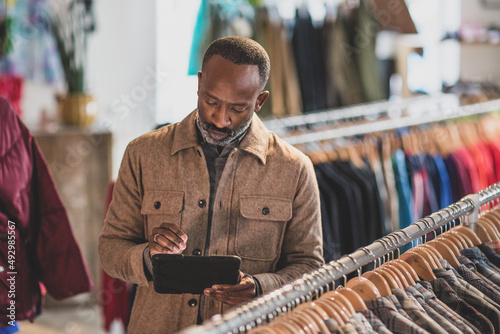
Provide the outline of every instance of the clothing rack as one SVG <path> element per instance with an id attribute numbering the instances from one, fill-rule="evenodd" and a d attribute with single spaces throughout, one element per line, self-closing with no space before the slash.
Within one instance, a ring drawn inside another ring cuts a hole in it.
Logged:
<path id="1" fill-rule="evenodd" d="M 264 121 L 267 128 L 271 131 L 279 135 L 298 129 L 307 129 L 330 124 L 335 124 L 355 119 L 380 117 L 386 115 L 391 118 L 398 117 L 402 110 L 410 107 L 417 110 L 441 110 L 459 106 L 459 102 L 457 96 L 453 94 L 438 93 L 437 94 L 413 97 L 402 99 L 397 99 L 367 103 L 346 107 L 327 110 L 315 113 L 307 114 Z"/>
<path id="2" fill-rule="evenodd" d="M 315 297 L 319 297 L 326 287 L 333 282 L 344 277 L 348 274 L 360 269 L 365 265 L 373 262 L 409 243 L 424 236 L 440 227 L 458 219 L 462 225 L 475 229 L 480 210 L 484 205 L 493 206 L 494 202 L 500 198 L 500 182 L 474 194 L 469 195 L 455 203 L 415 222 L 405 229 L 393 232 L 367 246 L 363 247 L 348 255 L 324 265 L 320 268 L 302 276 L 302 278 L 247 303 L 222 315 L 216 316 L 207 321 L 201 326 L 193 326 L 181 331 L 182 334 L 217 333 L 238 333 L 247 331 L 256 326 L 267 323 L 282 313 L 288 312 L 298 304 L 311 300 Z"/>
<path id="3" fill-rule="evenodd" d="M 490 112 L 500 110 L 500 99 L 459 107 L 451 107 L 441 108 L 437 110 L 433 108 L 428 109 L 428 111 L 409 114 L 396 118 L 383 119 L 374 121 L 358 122 L 352 125 L 348 126 L 325 130 L 312 132 L 288 137 L 281 137 L 291 145 L 302 144 L 327 140 L 336 139 L 358 135 L 390 130 L 411 126 L 420 125 L 443 121 L 467 116 L 471 116 Z"/>

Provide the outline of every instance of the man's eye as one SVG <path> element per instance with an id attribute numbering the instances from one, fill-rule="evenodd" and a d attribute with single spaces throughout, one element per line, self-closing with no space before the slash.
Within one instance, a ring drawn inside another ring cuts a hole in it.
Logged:
<path id="1" fill-rule="evenodd" d="M 212 101 L 206 101 L 207 104 L 211 106 L 215 106 L 217 103 L 218 102 Z"/>
<path id="2" fill-rule="evenodd" d="M 238 109 L 233 107 L 232 110 L 237 113 L 241 113 L 245 111 L 245 109 Z"/>

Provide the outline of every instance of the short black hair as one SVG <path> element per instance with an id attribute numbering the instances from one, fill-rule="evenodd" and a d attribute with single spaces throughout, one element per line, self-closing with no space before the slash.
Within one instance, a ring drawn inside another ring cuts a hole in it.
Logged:
<path id="1" fill-rule="evenodd" d="M 215 55 L 218 55 L 238 65 L 257 65 L 259 70 L 260 79 L 262 87 L 264 87 L 268 81 L 270 70 L 270 60 L 268 55 L 264 48 L 254 40 L 242 37 L 234 36 L 218 38 L 210 44 L 204 55 L 202 65 L 202 71 L 207 62 Z"/>

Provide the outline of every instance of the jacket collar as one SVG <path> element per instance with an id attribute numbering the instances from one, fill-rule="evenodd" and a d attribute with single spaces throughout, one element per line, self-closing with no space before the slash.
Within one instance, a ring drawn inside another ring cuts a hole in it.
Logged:
<path id="1" fill-rule="evenodd" d="M 247 133 L 240 143 L 239 148 L 257 157 L 264 164 L 266 164 L 266 158 L 269 140 L 269 132 L 256 114 L 254 114 L 252 121 Z M 196 121 L 197 109 L 196 109 L 180 122 L 175 132 L 171 152 L 171 156 L 184 149 L 200 146 L 196 126 Z"/>

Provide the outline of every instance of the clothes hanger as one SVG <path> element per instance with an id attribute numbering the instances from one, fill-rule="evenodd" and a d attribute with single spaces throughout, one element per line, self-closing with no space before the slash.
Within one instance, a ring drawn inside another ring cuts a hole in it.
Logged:
<path id="1" fill-rule="evenodd" d="M 340 289 L 334 290 L 336 291 L 340 294 L 347 298 L 356 311 L 358 311 L 367 310 L 367 309 L 366 305 L 361 297 L 353 290 L 349 288 L 345 287 Z"/>
<path id="2" fill-rule="evenodd" d="M 485 228 L 485 227 L 480 224 L 479 225 L 479 221 L 476 225 L 476 233 L 479 238 L 481 241 L 481 243 L 491 242 L 493 241 L 490 236 L 488 232 Z"/>
<path id="3" fill-rule="evenodd" d="M 431 280 L 436 279 L 436 277 L 432 270 L 432 269 L 426 259 L 419 254 L 407 251 L 401 255 L 401 259 L 409 264 L 414 269 L 418 276 L 427 281 Z"/>
<path id="4" fill-rule="evenodd" d="M 466 244 L 463 243 L 457 236 L 453 234 L 444 233 L 439 236 L 453 243 L 457 248 L 458 249 L 462 249 L 466 248 Z"/>
<path id="5" fill-rule="evenodd" d="M 356 313 L 356 311 L 351 303 L 344 295 L 340 294 L 337 290 L 327 292 L 320 298 L 327 298 L 335 302 L 344 309 L 345 306 L 346 312 L 347 312 L 349 316 L 351 316 Z"/>
<path id="6" fill-rule="evenodd" d="M 465 235 L 464 234 L 452 229 L 451 229 L 445 234 L 451 234 L 458 238 L 460 241 L 463 247 L 466 247 L 461 249 L 471 248 L 474 247 L 473 242 Z"/>
<path id="7" fill-rule="evenodd" d="M 437 263 L 435 259 L 434 258 L 433 254 L 431 255 L 430 251 L 426 249 L 422 248 L 415 247 L 415 248 L 410 249 L 406 252 L 409 252 L 417 254 L 423 257 L 425 261 L 429 264 L 430 268 L 435 269 L 439 268 Z"/>
<path id="8" fill-rule="evenodd" d="M 452 250 L 445 243 L 441 243 L 436 240 L 433 240 L 426 243 L 430 246 L 435 248 L 451 266 L 455 268 L 456 267 L 460 264 Z"/>
<path id="9" fill-rule="evenodd" d="M 443 257 L 436 249 L 431 247 L 426 243 L 418 246 L 419 247 L 428 250 L 431 255 L 436 263 L 440 263 L 439 260 L 439 259 L 443 259 Z"/>
<path id="10" fill-rule="evenodd" d="M 408 288 L 409 284 L 404 276 L 396 267 L 392 265 L 388 263 L 384 264 L 381 268 L 383 268 L 397 277 L 401 283 L 401 288 L 404 290 L 407 286 Z"/>
<path id="11" fill-rule="evenodd" d="M 328 305 L 332 310 L 333 308 L 334 312 L 338 314 L 342 320 L 343 323 L 347 324 L 352 316 L 352 314 L 349 314 L 349 310 L 344 306 L 327 298 L 323 299 L 322 299 L 320 304 L 323 306 Z"/>
<path id="12" fill-rule="evenodd" d="M 319 298 L 319 299 L 315 301 L 316 305 L 317 305 L 326 311 L 328 315 L 331 319 L 333 319 L 342 326 L 346 324 L 345 323 L 349 321 L 349 317 L 347 315 L 341 307 L 330 300 L 325 298 Z"/>
<path id="13" fill-rule="evenodd" d="M 350 143 L 352 144 L 347 145 L 347 150 L 349 158 L 349 159 L 357 168 L 361 169 L 365 167 L 365 165 L 364 161 L 363 161 L 359 151 L 356 146 L 355 143 Z"/>
<path id="14" fill-rule="evenodd" d="M 375 271 L 369 271 L 360 276 L 366 278 L 376 286 L 382 297 L 383 296 L 387 296 L 392 295 L 391 288 L 386 280 L 384 276 L 383 276 L 379 273 Z"/>
<path id="15" fill-rule="evenodd" d="M 385 270 L 380 267 L 373 270 L 373 271 L 378 273 L 383 276 L 391 289 L 400 288 L 404 287 L 398 277 L 396 277 L 394 273 L 387 270 L 387 267 Z"/>
<path id="16" fill-rule="evenodd" d="M 463 226 L 457 226 L 452 229 L 453 230 L 464 235 L 466 235 L 471 242 L 473 246 L 477 246 L 481 244 L 482 242 L 479 238 L 477 234 L 471 229 L 467 227 Z"/>
<path id="17" fill-rule="evenodd" d="M 277 331 L 270 325 L 264 325 L 266 326 L 262 326 L 254 328 L 248 333 L 250 334 L 282 334 L 282 332 Z"/>
<path id="18" fill-rule="evenodd" d="M 488 212 L 492 214 L 491 215 L 495 216 L 498 219 L 496 219 L 499 223 L 500 225 L 500 207 L 497 207 L 493 209 Z"/>
<path id="19" fill-rule="evenodd" d="M 367 279 L 363 277 L 355 277 L 348 281 L 346 286 L 350 288 L 354 291 L 365 301 L 372 300 L 381 297 L 380 293 L 375 285 Z"/>
<path id="20" fill-rule="evenodd" d="M 495 230 L 489 221 L 483 217 L 480 217 L 476 225 L 476 230 L 477 228 L 477 226 L 482 226 L 492 241 L 496 239 L 497 240 L 499 240 L 500 238 L 497 234 Z"/>
<path id="21" fill-rule="evenodd" d="M 407 275 L 406 278 L 408 283 L 412 286 L 414 286 L 416 280 L 420 280 L 415 270 L 406 262 L 401 259 L 400 260 L 401 254 L 399 248 L 396 248 L 398 255 L 396 259 L 393 258 L 390 262 L 393 266 L 394 265 L 400 269 L 401 273 L 403 273 L 403 275 Z M 395 231 L 397 232 L 392 233 L 387 236 L 390 241 L 392 242 L 394 237 L 396 242 L 398 241 L 399 237 L 398 232 L 400 231 Z M 382 242 L 384 239 L 379 240 Z M 402 232 L 405 234 L 407 233 Z M 395 246 L 396 244 L 392 245 Z"/>
<path id="22" fill-rule="evenodd" d="M 456 258 L 457 257 L 461 256 L 459 249 L 456 244 L 455 244 L 448 238 L 444 235 L 441 235 L 434 239 L 438 242 L 440 242 L 446 245 L 452 251 Z"/>
<path id="23" fill-rule="evenodd" d="M 398 258 L 392 261 L 393 262 L 400 265 L 402 267 L 406 269 L 405 271 L 402 270 L 403 273 L 407 273 L 408 274 L 407 278 L 411 286 L 412 284 L 412 287 L 415 283 L 414 280 L 419 280 L 419 278 L 417 274 L 413 268 L 406 262 Z"/>
<path id="24" fill-rule="evenodd" d="M 413 141 L 412 143 L 410 135 L 409 133 L 405 133 L 401 135 L 401 138 L 402 148 L 404 152 L 408 152 L 413 154 L 415 150 L 413 146 Z"/>
<path id="25" fill-rule="evenodd" d="M 498 231 L 499 230 L 500 232 L 500 213 L 496 212 L 496 210 L 492 210 L 484 215 L 484 216 L 489 218 L 495 225 Z"/>
<path id="26" fill-rule="evenodd" d="M 383 264 L 380 268 L 384 271 L 384 269 L 394 277 L 396 281 L 400 283 L 399 287 L 406 290 L 406 287 L 416 285 L 410 273 L 407 268 L 413 269 L 405 262 L 400 260 L 394 259 L 395 255 L 393 251 L 391 260 Z M 386 240 L 394 248 L 398 251 L 398 258 L 400 254 L 399 248 L 397 248 L 397 242 L 399 237 L 396 233 L 391 233 L 378 241 L 383 243 L 385 248 L 388 249 L 385 244 Z M 415 276 L 418 280 L 418 277 L 415 272 Z M 405 265 L 401 264 L 404 263 Z"/>
<path id="27" fill-rule="evenodd" d="M 288 320 L 297 323 L 306 334 L 314 334 L 319 332 L 319 330 L 312 319 L 306 314 L 302 314 L 298 312 L 294 312 L 292 311 L 291 315 L 290 313 Z"/>
<path id="28" fill-rule="evenodd" d="M 272 325 L 270 326 L 274 329 L 278 329 L 280 333 L 293 334 L 305 334 L 305 333 L 296 323 L 287 321 L 281 321 L 277 323 L 274 321 Z"/>
<path id="29" fill-rule="evenodd" d="M 322 140 L 321 145 L 324 151 L 328 157 L 328 162 L 332 162 L 339 159 L 339 158 L 338 154 L 333 144 L 333 141 L 323 141 Z"/>
<path id="30" fill-rule="evenodd" d="M 326 162 L 330 161 L 328 156 L 325 152 L 320 146 L 321 145 L 317 142 L 312 142 L 305 145 L 304 145 L 303 149 L 305 153 L 310 159 L 313 164 L 317 164 Z"/>
<path id="31" fill-rule="evenodd" d="M 322 300 L 320 301 L 323 303 L 329 304 L 343 319 L 347 323 L 351 317 L 354 313 L 351 313 L 351 309 L 336 300 L 327 296 L 323 295 L 318 301 Z"/>
<path id="32" fill-rule="evenodd" d="M 496 239 L 499 240 L 500 238 L 500 233 L 497 228 L 495 224 L 490 217 L 482 216 L 482 220 L 489 226 L 489 232 L 494 234 L 490 234 L 492 238 L 492 239 Z"/>
<path id="33" fill-rule="evenodd" d="M 295 312 L 296 314 L 299 313 L 306 315 L 308 315 L 312 321 L 313 326 L 315 325 L 319 332 L 326 333 L 330 332 L 324 321 L 330 318 L 326 317 L 326 319 L 323 318 L 314 310 L 309 306 Z"/>

